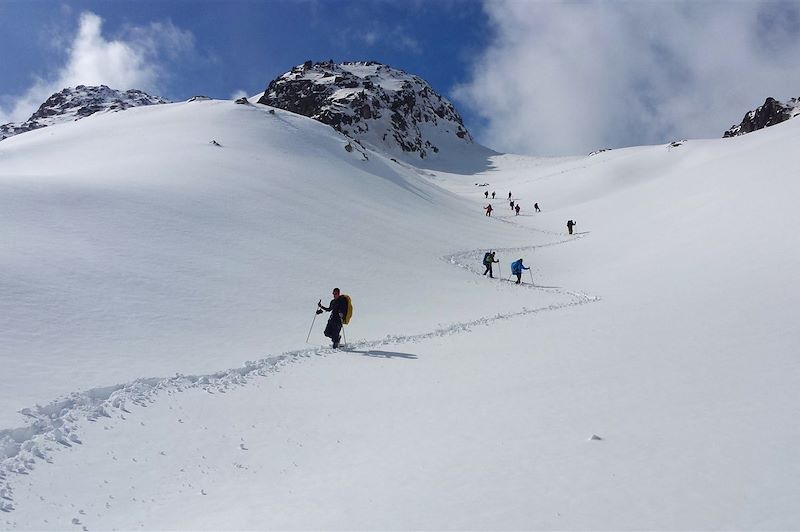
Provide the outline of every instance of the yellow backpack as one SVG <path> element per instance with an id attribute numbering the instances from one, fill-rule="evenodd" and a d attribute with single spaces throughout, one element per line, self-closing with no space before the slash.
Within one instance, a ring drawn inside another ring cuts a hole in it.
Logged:
<path id="1" fill-rule="evenodd" d="M 342 293 L 340 297 L 344 298 L 347 303 L 347 310 L 345 315 L 342 320 L 343 324 L 348 325 L 352 317 L 353 312 L 353 308 L 352 301 L 349 295 L 348 295 Z"/>

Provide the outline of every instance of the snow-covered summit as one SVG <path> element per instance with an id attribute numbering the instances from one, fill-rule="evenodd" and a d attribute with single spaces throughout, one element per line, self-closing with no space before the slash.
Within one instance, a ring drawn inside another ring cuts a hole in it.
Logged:
<path id="1" fill-rule="evenodd" d="M 741 135 L 780 123 L 800 114 L 800 98 L 792 98 L 785 102 L 778 101 L 771 97 L 768 97 L 763 105 L 753 110 L 747 112 L 740 124 L 731 126 L 724 134 L 722 138 L 726 138 Z"/>
<path id="2" fill-rule="evenodd" d="M 96 86 L 79 86 L 64 89 L 50 96 L 28 120 L 18 123 L 11 123 L 0 125 L 0 140 L 25 132 L 65 122 L 69 122 L 81 119 L 100 112 L 112 112 L 140 106 L 169 103 L 170 101 L 158 96 L 153 96 L 139 90 L 133 89 L 122 91 L 114 89 L 104 85 Z"/>
<path id="3" fill-rule="evenodd" d="M 463 124 L 462 118 L 451 103 L 439 94 L 424 80 L 419 77 L 377 62 L 348 62 L 337 64 L 332 61 L 317 63 L 308 60 L 270 82 L 259 102 L 316 119 L 355 139 L 384 150 L 400 154 L 411 154 L 416 159 L 429 157 L 451 146 L 463 146 L 473 144 L 473 139 Z"/>

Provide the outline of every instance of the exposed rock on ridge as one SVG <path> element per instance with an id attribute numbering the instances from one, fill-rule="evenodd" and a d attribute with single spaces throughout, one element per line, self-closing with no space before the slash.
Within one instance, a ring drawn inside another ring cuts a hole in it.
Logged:
<path id="1" fill-rule="evenodd" d="M 464 126 L 462 119 L 451 103 L 436 92 L 421 78 L 376 62 L 346 62 L 338 65 L 331 61 L 316 63 L 308 61 L 270 82 L 259 103 L 269 105 L 307 116 L 329 125 L 352 138 L 392 151 L 412 153 L 423 159 L 437 152 L 450 143 L 470 144 L 474 141 Z"/>
<path id="2" fill-rule="evenodd" d="M 169 100 L 134 89 L 123 91 L 112 89 L 104 85 L 96 86 L 88 86 L 80 85 L 73 88 L 66 88 L 61 91 L 50 96 L 27 121 L 19 123 L 11 123 L 0 126 L 0 140 L 25 132 L 60 123 L 78 120 L 100 112 L 112 112 L 140 106 L 169 103 Z"/>
<path id="3" fill-rule="evenodd" d="M 734 125 L 724 133 L 723 138 L 731 137 L 745 134 L 762 128 L 771 126 L 789 119 L 800 114 L 800 99 L 794 98 L 784 103 L 769 97 L 762 106 L 745 114 L 743 119 L 740 124 Z"/>

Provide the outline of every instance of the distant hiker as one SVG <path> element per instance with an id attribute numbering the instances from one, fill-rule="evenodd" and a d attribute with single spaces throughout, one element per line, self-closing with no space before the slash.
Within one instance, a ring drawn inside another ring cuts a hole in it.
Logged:
<path id="1" fill-rule="evenodd" d="M 512 199 L 512 201 L 510 201 L 510 207 L 512 211 L 513 211 L 515 207 L 515 203 Z"/>
<path id="2" fill-rule="evenodd" d="M 495 251 L 490 251 L 485 254 L 483 260 L 483 264 L 486 268 L 483 274 L 484 276 L 488 273 L 490 278 L 493 278 L 493 274 L 492 263 L 499 263 L 499 261 L 495 259 Z"/>
<path id="3" fill-rule="evenodd" d="M 487 191 L 489 190 L 485 191 L 485 198 L 489 199 L 488 198 L 489 192 Z"/>
<path id="4" fill-rule="evenodd" d="M 488 204 L 484 209 L 486 212 L 486 216 L 491 216 L 491 211 L 492 213 L 493 208 L 491 204 Z"/>
<path id="5" fill-rule="evenodd" d="M 334 288 L 332 292 L 333 298 L 328 307 L 321 305 L 321 299 L 318 303 L 318 307 L 317 314 L 321 314 L 323 311 L 332 312 L 324 332 L 324 335 L 332 340 L 332 348 L 338 348 L 340 340 L 340 335 L 343 322 L 349 311 L 349 305 L 347 300 L 347 296 L 341 296 L 339 288 Z"/>
<path id="6" fill-rule="evenodd" d="M 508 199 L 511 200 L 512 197 L 512 193 L 509 191 L 508 195 Z"/>
<path id="7" fill-rule="evenodd" d="M 497 194 L 493 191 L 491 195 L 492 195 L 492 199 L 495 199 L 495 194 Z"/>
<path id="8" fill-rule="evenodd" d="M 538 204 L 539 203 L 534 203 L 535 212 L 541 212 L 539 207 Z"/>
<path id="9" fill-rule="evenodd" d="M 517 279 L 515 284 L 520 284 L 521 280 L 522 270 L 530 270 L 530 268 L 523 265 L 523 260 L 521 258 L 511 264 L 511 270 L 513 275 L 516 275 Z"/>
<path id="10" fill-rule="evenodd" d="M 515 215 L 519 215 L 520 209 L 520 205 L 517 203 L 514 208 L 515 210 Z"/>
<path id="11" fill-rule="evenodd" d="M 573 233 L 573 227 L 578 224 L 575 221 L 571 220 L 570 219 L 567 223 L 567 226 L 569 234 L 572 235 Z"/>

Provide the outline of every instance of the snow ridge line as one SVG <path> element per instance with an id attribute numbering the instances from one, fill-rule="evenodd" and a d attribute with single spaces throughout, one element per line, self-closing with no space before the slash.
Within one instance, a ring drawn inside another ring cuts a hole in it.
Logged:
<path id="1" fill-rule="evenodd" d="M 129 404 L 144 407 L 156 401 L 158 395 L 163 393 L 172 394 L 191 389 L 202 389 L 209 393 L 223 393 L 232 387 L 245 385 L 249 380 L 275 373 L 283 366 L 305 358 L 336 353 L 332 348 L 315 347 L 292 351 L 255 361 L 247 361 L 244 366 L 207 375 L 195 376 L 178 374 L 167 378 L 141 378 L 125 384 L 92 389 L 82 392 L 74 392 L 47 405 L 24 409 L 19 412 L 31 419 L 31 423 L 24 427 L 0 430 L 0 511 L 13 512 L 13 491 L 9 478 L 11 474 L 28 474 L 39 461 L 52 462 L 52 454 L 62 448 L 82 444 L 79 435 L 81 423 L 85 421 L 96 422 L 102 418 L 125 420 Z M 522 285 L 526 288 L 559 293 L 570 298 L 567 302 L 497 314 L 466 322 L 456 323 L 427 332 L 413 335 L 389 335 L 377 340 L 362 340 L 348 343 L 347 349 L 372 348 L 390 344 L 413 343 L 433 338 L 468 332 L 475 327 L 498 321 L 571 307 L 599 301 L 599 297 L 557 288 Z M 443 257 L 447 262 L 471 272 L 480 275 L 470 264 L 479 263 L 483 250 L 470 250 Z M 579 237 L 535 246 L 497 249 L 504 252 L 527 251 L 537 248 L 561 244 L 575 240 Z"/>

